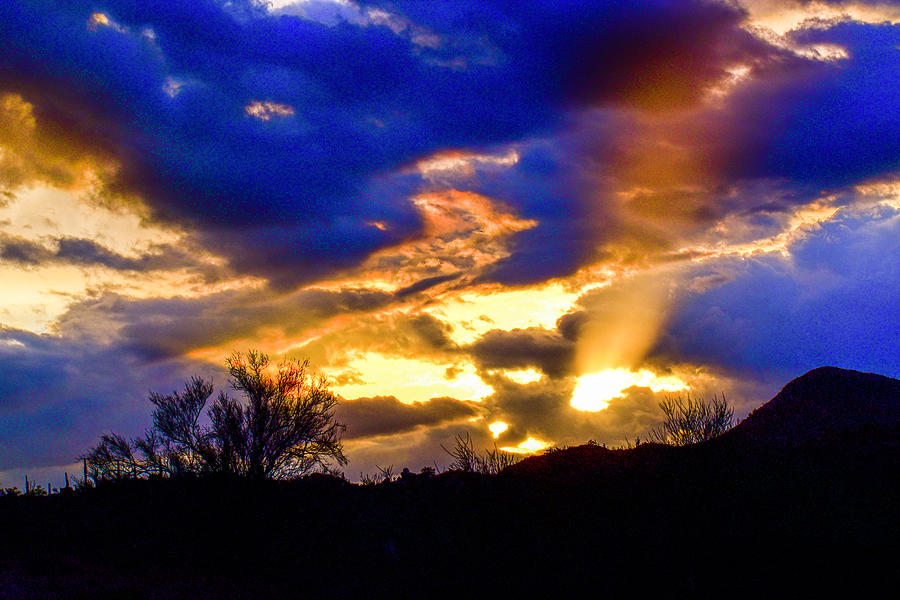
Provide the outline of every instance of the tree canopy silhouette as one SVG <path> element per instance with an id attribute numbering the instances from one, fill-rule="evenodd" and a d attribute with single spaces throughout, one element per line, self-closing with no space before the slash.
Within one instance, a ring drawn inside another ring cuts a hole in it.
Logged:
<path id="1" fill-rule="evenodd" d="M 237 400 L 222 391 L 207 411 L 209 425 L 201 424 L 201 417 L 213 390 L 212 382 L 194 376 L 180 392 L 164 395 L 152 392 L 148 398 L 154 406 L 151 429 L 141 438 L 130 441 L 117 434 L 104 434 L 97 445 L 84 456 L 89 462 L 94 480 L 155 475 L 172 476 L 188 473 L 219 473 L 256 479 L 285 479 L 308 473 L 318 466 L 328 470 L 332 463 L 346 465 L 341 438 L 345 426 L 335 421 L 334 410 L 339 400 L 329 389 L 325 378 L 310 375 L 308 360 L 286 359 L 274 367 L 264 353 L 252 350 L 244 354 L 237 351 L 226 359 L 231 388 L 244 396 Z"/>

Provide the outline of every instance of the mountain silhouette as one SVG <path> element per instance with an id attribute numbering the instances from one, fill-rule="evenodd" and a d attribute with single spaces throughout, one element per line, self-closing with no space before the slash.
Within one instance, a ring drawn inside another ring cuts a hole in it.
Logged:
<path id="1" fill-rule="evenodd" d="M 587 477 L 605 478 L 677 468 L 691 462 L 720 461 L 725 457 L 737 463 L 758 453 L 822 443 L 840 444 L 850 437 L 848 451 L 856 451 L 869 444 L 892 438 L 900 424 L 900 380 L 880 375 L 827 366 L 814 369 L 788 383 L 776 396 L 754 411 L 739 424 L 715 440 L 702 444 L 680 448 L 654 443 L 645 443 L 631 449 L 611 449 L 591 444 L 562 449 L 530 457 L 504 470 L 502 478 L 524 481 L 562 484 L 567 481 L 578 482 Z"/>
<path id="2" fill-rule="evenodd" d="M 788 383 L 777 395 L 720 438 L 722 443 L 764 444 L 778 446 L 795 445 L 863 429 L 890 427 L 900 424 L 900 380 L 880 375 L 827 366 L 812 370 Z"/>

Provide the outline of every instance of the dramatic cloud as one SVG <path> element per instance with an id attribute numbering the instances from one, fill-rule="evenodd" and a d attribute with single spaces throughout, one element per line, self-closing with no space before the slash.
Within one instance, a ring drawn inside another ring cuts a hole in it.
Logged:
<path id="1" fill-rule="evenodd" d="M 281 336 L 295 335 L 335 316 L 375 309 L 390 301 L 393 296 L 382 292 L 353 289 L 330 291 L 312 289 L 284 296 L 256 294 L 251 291 L 227 291 L 198 298 L 183 297 L 135 299 L 109 293 L 74 304 L 60 320 L 59 331 L 102 331 L 150 360 L 172 358 L 212 346 L 226 347 L 224 354 L 248 336 L 263 335 L 265 329 L 277 326 Z"/>
<path id="2" fill-rule="evenodd" d="M 404 433 L 423 426 L 436 426 L 447 422 L 478 416 L 477 405 L 449 398 L 434 398 L 424 403 L 403 404 L 394 397 L 375 397 L 373 398 L 362 398 L 342 403 L 339 407 L 337 414 L 338 420 L 347 426 L 345 438 L 352 439 L 391 435 Z"/>
<path id="3" fill-rule="evenodd" d="M 194 258 L 182 249 L 168 245 L 161 245 L 151 249 L 152 253 L 146 254 L 136 258 L 127 257 L 112 251 L 89 239 L 64 237 L 52 241 L 54 248 L 23 238 L 0 234 L 0 259 L 20 264 L 24 266 L 35 266 L 53 262 L 84 266 L 101 266 L 116 270 L 133 271 L 141 271 L 170 270 L 182 267 L 196 267 Z"/>
<path id="4" fill-rule="evenodd" d="M 138 432 L 147 415 L 143 394 L 150 386 L 176 387 L 194 372 L 221 375 L 222 358 L 235 349 L 259 348 L 274 356 L 309 356 L 343 398 L 352 474 L 386 464 L 429 465 L 456 434 L 468 432 L 479 446 L 622 441 L 651 427 L 661 395 L 678 389 L 708 396 L 725 391 L 744 413 L 801 371 L 827 363 L 896 375 L 900 184 L 900 14 L 895 3 L 872 0 L 652 0 L 449 2 L 392 1 L 117 0 L 38 3 L 14 0 L 0 3 L 0 359 L 6 375 L 0 386 L 2 469 L 38 468 L 69 463 L 105 428 Z M 571 404 L 575 391 L 596 395 L 596 402 Z"/>
<path id="5" fill-rule="evenodd" d="M 743 258 L 727 257 L 706 267 L 725 281 L 684 299 L 661 337 L 656 352 L 679 359 L 719 365 L 738 372 L 760 373 L 771 369 L 792 377 L 812 368 L 827 364 L 897 376 L 900 370 L 896 349 L 900 338 L 897 325 L 900 309 L 894 300 L 900 291 L 900 209 L 883 206 L 872 209 L 842 212 L 791 244 L 787 256 L 777 253 Z"/>
<path id="6" fill-rule="evenodd" d="M 535 328 L 515 329 L 510 331 L 494 330 L 487 332 L 469 349 L 481 369 L 520 369 L 535 367 L 552 377 L 558 377 L 571 372 L 571 367 L 574 357 L 574 343 L 556 332 Z"/>
<path id="7" fill-rule="evenodd" d="M 409 196 L 417 184 L 395 167 L 445 148 L 516 142 L 548 131 L 569 109 L 592 106 L 665 110 L 698 104 L 708 90 L 729 77 L 729 67 L 746 63 L 767 77 L 784 70 L 781 63 L 800 60 L 743 30 L 741 11 L 710 2 L 585 3 L 554 10 L 543 3 L 519 3 L 491 8 L 477 3 L 424 8 L 419 2 L 385 6 L 380 18 L 341 19 L 328 24 L 287 14 L 271 15 L 251 2 L 143 3 L 112 1 L 102 14 L 79 2 L 34 14 L 14 2 L 5 8 L 3 84 L 32 104 L 34 127 L 50 138 L 60 129 L 76 144 L 95 148 L 85 154 L 118 163 L 103 179 L 109 192 L 136 194 L 149 203 L 158 218 L 173 219 L 202 231 L 206 246 L 229 257 L 237 269 L 289 285 L 359 261 L 372 251 L 414 235 L 421 223 Z M 522 234 L 517 250 L 532 258 L 535 247 L 545 245 L 544 260 L 567 261 L 565 266 L 539 268 L 542 275 L 564 274 L 594 255 L 584 242 L 567 249 L 546 244 L 557 233 L 571 234 L 586 192 L 576 178 L 557 206 L 566 217 L 549 218 L 549 227 Z M 540 162 L 523 166 L 531 174 Z M 545 215 L 525 209 L 525 217 Z M 591 238 L 589 229 L 574 238 Z"/>

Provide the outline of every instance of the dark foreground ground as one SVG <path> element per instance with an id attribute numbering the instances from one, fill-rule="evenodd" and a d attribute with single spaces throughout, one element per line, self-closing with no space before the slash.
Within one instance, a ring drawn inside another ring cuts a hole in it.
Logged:
<path id="1" fill-rule="evenodd" d="M 129 481 L 52 497 L 0 498 L 0 598 L 357 598 L 388 597 L 525 598 L 687 596 L 762 594 L 775 597 L 896 592 L 899 582 L 898 464 L 900 381 L 834 369 L 793 381 L 779 396 L 719 440 L 692 447 L 676 448 L 647 444 L 632 450 L 612 451 L 596 446 L 580 446 L 529 459 L 494 477 L 456 472 L 364 487 L 321 475 L 292 482 L 258 484 L 212 479 Z"/>

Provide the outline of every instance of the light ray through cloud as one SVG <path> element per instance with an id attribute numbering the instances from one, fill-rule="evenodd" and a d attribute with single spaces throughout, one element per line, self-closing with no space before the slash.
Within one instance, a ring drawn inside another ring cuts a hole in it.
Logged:
<path id="1" fill-rule="evenodd" d="M 599 372 L 581 375 L 577 380 L 571 401 L 571 406 L 577 410 L 592 412 L 601 411 L 608 408 L 610 400 L 622 396 L 626 389 L 633 387 L 644 387 L 656 392 L 666 391 L 671 392 L 688 390 L 687 384 L 676 376 L 659 376 L 646 369 L 635 372 L 625 369 L 610 369 Z"/>

